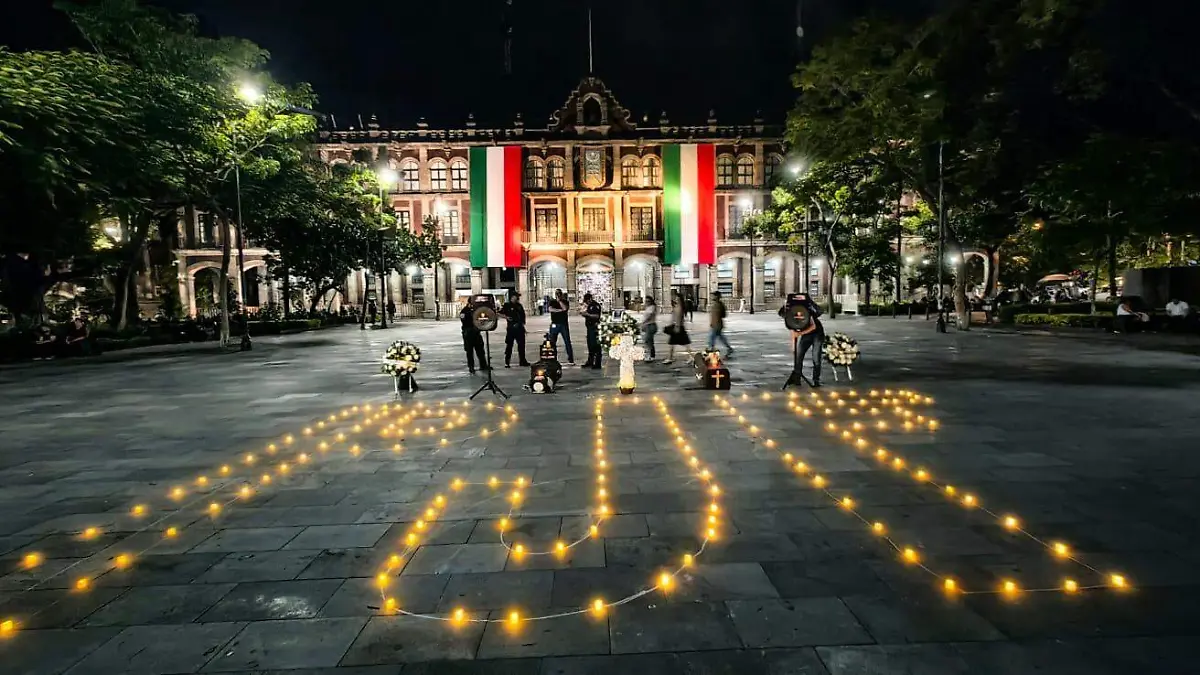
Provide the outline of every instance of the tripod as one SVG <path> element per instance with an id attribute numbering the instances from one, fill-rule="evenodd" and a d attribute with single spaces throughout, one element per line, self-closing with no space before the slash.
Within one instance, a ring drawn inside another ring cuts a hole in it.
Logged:
<path id="1" fill-rule="evenodd" d="M 484 331 L 485 344 L 485 348 L 487 356 L 487 380 L 468 399 L 472 400 L 485 390 L 489 390 L 494 394 L 502 397 L 506 400 L 510 396 L 502 390 L 494 381 L 493 376 L 493 372 L 490 361 L 490 331 Z"/>
<path id="2" fill-rule="evenodd" d="M 781 392 L 785 390 L 790 386 L 795 386 L 799 387 L 806 383 L 810 388 L 814 387 L 813 382 L 803 375 L 803 364 L 797 362 L 799 345 L 801 338 L 793 339 L 793 368 L 787 379 L 781 388 Z"/>

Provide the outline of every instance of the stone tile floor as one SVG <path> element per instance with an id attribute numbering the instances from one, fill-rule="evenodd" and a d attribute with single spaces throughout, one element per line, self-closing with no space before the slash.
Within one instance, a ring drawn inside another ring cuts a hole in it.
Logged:
<path id="1" fill-rule="evenodd" d="M 730 321 L 735 389 L 718 401 L 695 386 L 686 366 L 639 365 L 639 394 L 602 408 L 605 490 L 613 514 L 589 537 L 598 503 L 595 402 L 614 393 L 614 372 L 569 370 L 559 394 L 537 397 L 521 391 L 524 370 L 496 371 L 519 418 L 512 419 L 485 394 L 465 409 L 461 403 L 483 380 L 465 375 L 456 324 L 411 322 L 385 332 L 348 329 L 259 341 L 252 353 L 155 356 L 128 362 L 56 364 L 0 370 L 0 617 L 16 627 L 0 638 L 0 673 L 544 673 L 977 674 L 1198 673 L 1191 644 L 1200 631 L 1200 544 L 1196 543 L 1200 357 L 1132 348 L 1116 339 L 1080 341 L 994 333 L 936 335 L 924 320 L 838 319 L 827 325 L 857 336 L 865 352 L 854 383 L 830 383 L 812 417 L 797 414 L 777 392 L 790 364 L 786 334 L 773 315 L 735 316 Z M 404 338 L 423 346 L 422 390 L 393 411 L 390 379 L 376 373 L 387 340 Z M 894 412 L 849 414 L 851 390 L 913 389 L 935 400 L 910 407 L 941 425 L 904 432 Z M 377 430 L 422 404 L 434 409 L 435 434 L 407 432 L 399 452 Z M 1008 514 L 1046 543 L 1062 541 L 1093 569 L 1057 559 L 1037 541 L 1003 527 Z M 686 569 L 680 561 L 702 545 L 712 495 L 701 468 L 721 487 L 715 537 Z M 596 613 L 530 620 L 621 600 L 656 585 L 662 571 L 678 571 L 673 584 Z M 693 469 L 650 397 L 659 395 L 699 463 Z M 439 401 L 470 420 L 445 430 Z M 1060 587 L 1067 576 L 1092 590 L 1029 592 Z M 559 541 L 580 543 L 560 555 L 540 555 Z M 945 593 L 946 576 L 976 593 Z M 1003 579 L 1019 584 L 1017 594 L 999 593 Z M 363 425 L 387 403 L 391 417 Z M 935 483 L 913 479 L 917 469 L 927 469 Z M 1114 571 L 1132 586 L 1111 589 Z M 511 490 L 522 490 L 518 509 L 510 510 Z M 450 622 L 459 607 L 475 621 Z M 871 531 L 874 521 L 886 523 L 886 538 Z M 581 360 L 583 325 L 573 326 Z M 905 563 L 904 547 L 922 564 Z"/>

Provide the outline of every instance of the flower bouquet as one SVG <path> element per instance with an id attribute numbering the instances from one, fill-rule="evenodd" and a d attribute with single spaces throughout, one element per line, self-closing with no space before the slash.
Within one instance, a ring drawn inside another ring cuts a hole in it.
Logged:
<path id="1" fill-rule="evenodd" d="M 850 367 L 859 359 L 860 352 L 857 340 L 841 332 L 837 332 L 828 336 L 825 341 L 822 350 L 824 357 L 833 367 L 834 379 L 838 380 L 838 367 L 845 367 L 848 379 L 853 380 L 852 373 Z"/>
<path id="2" fill-rule="evenodd" d="M 601 343 L 606 350 L 613 346 L 613 338 L 618 335 L 632 335 L 634 343 L 640 342 L 640 325 L 636 316 L 627 312 L 621 312 L 620 314 L 603 319 L 599 328 L 599 336 Z"/>
<path id="3" fill-rule="evenodd" d="M 385 352 L 382 364 L 382 372 L 391 375 L 394 380 L 394 390 L 398 395 L 402 386 L 410 393 L 418 390 L 414 375 L 421 360 L 421 350 L 414 344 L 404 341 L 394 341 Z"/>

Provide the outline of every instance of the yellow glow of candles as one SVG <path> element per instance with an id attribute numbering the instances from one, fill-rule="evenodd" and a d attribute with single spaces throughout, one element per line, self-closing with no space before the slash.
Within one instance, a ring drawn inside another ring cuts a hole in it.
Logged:
<path id="1" fill-rule="evenodd" d="M 165 532 L 165 536 L 169 538 L 175 538 L 178 534 L 178 528 L 173 526 L 167 528 Z"/>
<path id="2" fill-rule="evenodd" d="M 179 487 L 174 487 L 171 492 L 171 497 L 175 499 L 179 499 L 184 496 L 184 492 L 183 488 Z"/>
<path id="3" fill-rule="evenodd" d="M 460 625 L 465 622 L 466 618 L 466 612 L 461 608 L 455 608 L 452 614 L 452 619 L 454 623 Z"/>
<path id="4" fill-rule="evenodd" d="M 871 527 L 872 527 L 872 531 L 876 534 L 881 535 L 885 532 L 885 526 L 880 522 L 874 522 Z"/>
<path id="5" fill-rule="evenodd" d="M 385 600 L 384 607 L 384 611 L 390 614 L 395 613 L 398 607 L 398 604 L 395 598 L 390 597 Z"/>
<path id="6" fill-rule="evenodd" d="M 902 556 L 905 561 L 911 563 L 915 563 L 919 560 L 919 556 L 915 550 L 910 547 L 905 547 L 902 552 Z"/>
<path id="7" fill-rule="evenodd" d="M 510 495 L 510 498 L 513 503 L 516 503 L 520 501 L 522 497 L 522 493 L 518 490 L 514 490 Z"/>
<path id="8" fill-rule="evenodd" d="M 598 526 L 593 524 L 589 528 L 589 532 L 590 536 L 594 538 L 598 536 L 599 533 Z"/>
<path id="9" fill-rule="evenodd" d="M 508 623 L 510 628 L 514 628 L 519 625 L 520 621 L 520 614 L 518 611 L 514 610 L 509 613 L 508 618 Z"/>
<path id="10" fill-rule="evenodd" d="M 1019 592 L 1019 588 L 1015 581 L 1009 580 L 1004 580 L 1001 587 L 1004 593 L 1008 595 L 1014 595 Z"/>
<path id="11" fill-rule="evenodd" d="M 239 496 L 243 498 L 248 498 L 252 493 L 252 489 L 248 486 L 242 486 L 239 490 Z"/>
<path id="12" fill-rule="evenodd" d="M 221 506 L 216 502 L 211 502 L 208 507 L 208 511 L 213 514 L 219 513 Z"/>
<path id="13" fill-rule="evenodd" d="M 560 555 L 560 556 L 566 552 L 566 545 L 561 541 L 557 541 L 555 544 L 555 550 L 556 554 Z"/>
<path id="14" fill-rule="evenodd" d="M 415 544 L 418 540 L 418 536 L 414 533 L 409 532 L 406 537 L 406 543 L 411 546 Z"/>
<path id="15" fill-rule="evenodd" d="M 6 619 L 0 623 L 0 637 L 9 637 L 16 631 L 17 625 L 13 619 Z"/>
<path id="16" fill-rule="evenodd" d="M 684 567 L 689 567 L 693 564 L 694 560 L 694 556 L 691 554 L 685 554 L 683 557 L 682 563 Z"/>
<path id="17" fill-rule="evenodd" d="M 852 498 L 847 496 L 842 498 L 841 503 L 842 507 L 848 509 L 852 509 L 854 506 L 854 502 Z"/>
<path id="18" fill-rule="evenodd" d="M 40 553 L 27 553 L 23 558 L 23 566 L 27 569 L 31 569 L 37 567 L 43 559 Z"/>
<path id="19" fill-rule="evenodd" d="M 1124 576 L 1117 574 L 1110 574 L 1109 579 L 1110 585 L 1116 588 L 1123 589 L 1127 587 L 1128 583 Z"/>
<path id="20" fill-rule="evenodd" d="M 400 566 L 402 559 L 399 554 L 392 554 L 388 560 L 388 568 L 393 569 Z"/>
<path id="21" fill-rule="evenodd" d="M 329 449 L 329 445 L 327 442 L 323 441 L 319 443 L 318 448 L 321 451 L 326 451 Z"/>
<path id="22" fill-rule="evenodd" d="M 783 459 L 785 462 L 790 464 L 793 460 L 794 457 L 793 457 L 792 453 L 786 453 L 783 455 Z"/>
<path id="23" fill-rule="evenodd" d="M 899 457 L 895 457 L 892 462 L 893 468 L 899 471 L 904 465 L 904 460 Z"/>
<path id="24" fill-rule="evenodd" d="M 928 472 L 923 469 L 918 469 L 915 474 L 916 479 L 924 481 L 928 480 L 929 476 Z"/>
<path id="25" fill-rule="evenodd" d="M 1064 542 L 1054 542 L 1052 545 L 1052 550 L 1057 557 L 1066 558 L 1070 556 L 1070 549 Z"/>
<path id="26" fill-rule="evenodd" d="M 464 484 L 463 480 L 460 478 L 455 478 L 452 482 L 451 488 L 455 490 L 460 490 L 463 488 Z"/>
<path id="27" fill-rule="evenodd" d="M 424 529 L 427 523 L 423 520 L 419 519 L 415 523 L 415 528 L 419 531 Z"/>
<path id="28" fill-rule="evenodd" d="M 596 478 L 597 482 L 602 484 L 606 482 L 606 475 L 602 473 L 601 474 L 597 474 Z"/>
<path id="29" fill-rule="evenodd" d="M 946 578 L 943 582 L 943 588 L 946 592 L 950 593 L 954 593 L 959 589 L 955 580 L 951 578 Z"/>
<path id="30" fill-rule="evenodd" d="M 721 491 L 720 487 L 714 484 L 710 488 L 710 495 L 716 496 L 720 495 Z"/>
<path id="31" fill-rule="evenodd" d="M 431 507 L 426 509 L 425 513 L 425 517 L 430 520 L 434 519 L 437 513 L 434 508 Z"/>
<path id="32" fill-rule="evenodd" d="M 965 494 L 962 500 L 963 505 L 969 507 L 976 505 L 977 501 L 975 497 L 971 494 Z"/>
<path id="33" fill-rule="evenodd" d="M 90 539 L 96 537 L 99 533 L 98 528 L 94 527 L 88 527 L 83 531 L 82 536 L 86 539 Z"/>
<path id="34" fill-rule="evenodd" d="M 278 470 L 281 474 L 286 474 L 290 470 L 290 466 L 285 463 L 279 465 Z"/>
<path id="35" fill-rule="evenodd" d="M 271 481 L 271 476 L 268 474 L 263 474 L 261 477 L 261 481 L 265 484 L 269 484 Z"/>
<path id="36" fill-rule="evenodd" d="M 599 512 L 603 515 L 608 515 L 610 511 L 608 504 L 600 504 L 599 508 Z"/>
<path id="37" fill-rule="evenodd" d="M 670 589 L 672 585 L 673 579 L 668 573 L 664 572 L 660 574 L 658 582 L 658 587 L 665 591 Z"/>
<path id="38" fill-rule="evenodd" d="M 1020 526 L 1019 520 L 1015 517 L 1010 515 L 1003 518 L 1003 525 L 1005 529 L 1012 530 L 1017 530 Z"/>
<path id="39" fill-rule="evenodd" d="M 132 515 L 136 517 L 142 516 L 146 513 L 147 509 L 146 505 L 138 504 L 133 507 L 132 511 Z"/>
<path id="40" fill-rule="evenodd" d="M 488 485 L 493 488 L 497 487 L 499 482 L 498 478 L 494 475 L 489 477 L 488 481 Z"/>
<path id="41" fill-rule="evenodd" d="M 876 457 L 881 460 L 887 459 L 888 453 L 884 448 L 878 448 L 875 453 Z"/>
<path id="42" fill-rule="evenodd" d="M 86 590 L 90 587 L 91 583 L 90 579 L 86 577 L 81 577 L 76 580 L 74 585 L 75 589 L 81 591 Z"/>
<path id="43" fill-rule="evenodd" d="M 515 556 L 520 557 L 525 553 L 525 547 L 521 544 L 516 544 L 512 549 Z"/>
<path id="44" fill-rule="evenodd" d="M 384 573 L 379 573 L 376 578 L 376 585 L 380 588 L 386 588 L 389 584 L 390 579 L 388 574 Z"/>
<path id="45" fill-rule="evenodd" d="M 820 475 L 816 475 L 813 479 L 813 485 L 818 488 L 820 488 L 824 486 L 826 482 L 824 478 Z"/>
<path id="46" fill-rule="evenodd" d="M 1071 579 L 1066 579 L 1063 584 L 1063 590 L 1068 593 L 1075 593 L 1078 589 L 1078 583 Z"/>
<path id="47" fill-rule="evenodd" d="M 604 601 L 598 598 L 592 601 L 592 610 L 594 614 L 598 616 L 602 616 L 605 612 L 606 608 Z"/>
<path id="48" fill-rule="evenodd" d="M 273 444 L 268 444 L 266 448 L 268 454 L 275 454 L 277 451 L 277 447 Z"/>
<path id="49" fill-rule="evenodd" d="M 498 528 L 502 531 L 506 530 L 510 520 L 506 517 L 502 517 L 498 522 Z"/>
<path id="50" fill-rule="evenodd" d="M 956 488 L 951 485 L 947 485 L 944 489 L 945 493 L 949 496 L 954 496 L 956 493 Z"/>
<path id="51" fill-rule="evenodd" d="M 129 567 L 132 559 L 130 555 L 126 554 L 120 554 L 114 558 L 114 566 L 116 569 L 123 570 Z"/>

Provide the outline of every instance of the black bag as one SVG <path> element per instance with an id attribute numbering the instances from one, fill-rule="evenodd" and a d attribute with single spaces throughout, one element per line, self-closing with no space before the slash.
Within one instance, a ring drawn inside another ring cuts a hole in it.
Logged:
<path id="1" fill-rule="evenodd" d="M 665 327 L 663 331 L 665 335 L 669 336 L 673 336 L 677 329 L 675 324 L 670 324 Z"/>
<path id="2" fill-rule="evenodd" d="M 668 333 L 669 336 L 668 345 L 681 346 L 689 345 L 691 341 L 685 329 L 681 326 L 672 325 L 674 326 L 669 327 L 675 329 Z"/>

